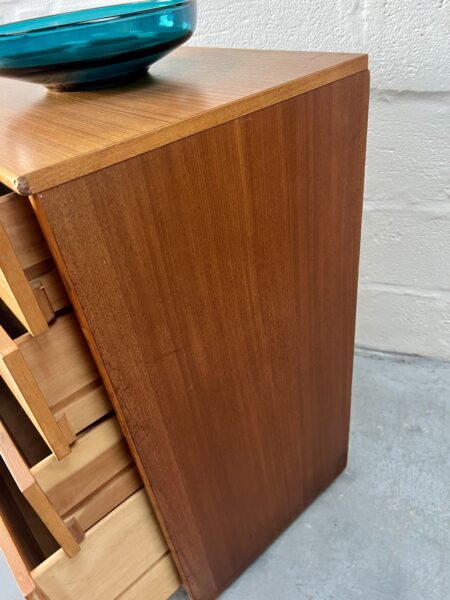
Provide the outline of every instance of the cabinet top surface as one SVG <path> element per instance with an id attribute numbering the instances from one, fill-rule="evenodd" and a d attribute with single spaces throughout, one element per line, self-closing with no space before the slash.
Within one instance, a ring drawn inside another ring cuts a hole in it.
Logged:
<path id="1" fill-rule="evenodd" d="M 23 194 L 36 193 L 233 119 L 367 69 L 367 56 L 358 54 L 219 49 L 183 47 L 153 66 L 149 77 L 124 86 L 99 91 L 52 94 L 41 86 L 0 78 L 0 181 Z"/>

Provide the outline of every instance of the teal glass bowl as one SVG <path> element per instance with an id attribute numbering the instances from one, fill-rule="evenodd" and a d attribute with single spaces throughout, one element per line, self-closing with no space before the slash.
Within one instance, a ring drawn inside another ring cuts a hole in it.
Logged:
<path id="1" fill-rule="evenodd" d="M 19 79 L 44 85 L 51 90 L 61 92 L 108 87 L 138 76 L 146 72 L 149 66 L 189 39 L 195 30 L 197 12 L 196 0 L 152 0 L 77 11 L 18 22 L 0 26 L 0 76 Z"/>

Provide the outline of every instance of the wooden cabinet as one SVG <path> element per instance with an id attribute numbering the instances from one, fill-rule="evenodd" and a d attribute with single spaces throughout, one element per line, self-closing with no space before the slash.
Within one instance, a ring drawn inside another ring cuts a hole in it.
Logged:
<path id="1" fill-rule="evenodd" d="M 3 80 L 0 97 L 0 178 L 6 188 L 0 203 L 1 297 L 11 319 L 17 319 L 15 333 L 5 324 L 0 331 L 1 375 L 18 408 L 15 416 L 6 408 L 0 437 L 6 470 L 2 528 L 2 546 L 25 596 L 55 600 L 106 598 L 165 600 L 182 583 L 193 600 L 215 599 L 345 467 L 347 454 L 369 82 L 365 55 L 182 48 L 153 68 L 150 77 L 119 88 L 95 92 L 54 95 L 37 86 Z M 49 455 L 30 465 L 19 424 L 29 418 Z M 24 531 L 35 533 L 29 544 L 24 543 Z"/>

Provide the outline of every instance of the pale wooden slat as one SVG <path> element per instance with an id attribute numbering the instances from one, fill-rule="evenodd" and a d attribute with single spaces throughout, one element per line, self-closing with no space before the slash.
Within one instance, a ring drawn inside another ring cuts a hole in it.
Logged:
<path id="1" fill-rule="evenodd" d="M 0 326 L 0 356 L 4 357 L 16 351 L 17 349 L 17 345 L 6 332 L 3 327 Z"/>
<path id="2" fill-rule="evenodd" d="M 71 558 L 80 551 L 80 547 L 76 540 L 61 518 L 56 511 L 46 495 L 38 484 L 34 483 L 31 487 L 24 491 L 24 495 L 43 522 L 60 546 L 66 557 Z"/>
<path id="3" fill-rule="evenodd" d="M 0 511 L 17 547 L 29 570 L 58 550 L 59 546 L 45 525 L 33 509 L 29 502 L 17 485 L 4 460 L 0 458 Z"/>
<path id="4" fill-rule="evenodd" d="M 20 491 L 28 501 L 53 536 L 60 545 L 67 556 L 72 557 L 80 550 L 79 546 L 59 515 L 38 483 L 35 479 L 5 428 L 0 420 L 0 454 Z"/>
<path id="5" fill-rule="evenodd" d="M 43 285 L 39 282 L 33 282 L 31 285 L 32 290 L 43 316 L 48 323 L 52 321 L 56 317 L 55 311 L 52 306 Z"/>
<path id="6" fill-rule="evenodd" d="M 100 381 L 98 372 L 74 314 L 70 313 L 57 318 L 47 331 L 36 337 L 27 334 L 14 341 L 0 327 L 0 374 L 51 449 L 59 459 L 67 455 L 70 451 L 68 445 L 73 442 L 74 436 L 107 414 L 112 410 L 108 397 Z"/>
<path id="7" fill-rule="evenodd" d="M 28 200 L 13 193 L 0 197 L 0 221 L 2 224 L 23 270 L 32 268 L 51 259 L 51 255 L 44 237 L 40 229 L 32 208 Z"/>
<path id="8" fill-rule="evenodd" d="M 65 416 L 72 430 L 77 433 L 80 432 L 112 411 L 112 407 L 107 392 L 99 379 L 90 384 L 66 398 L 64 402 L 59 403 L 51 409 L 57 420 Z"/>
<path id="9" fill-rule="evenodd" d="M 60 316 L 46 332 L 35 338 L 31 338 L 20 344 L 20 350 L 49 405 L 52 409 L 57 410 L 57 405 L 65 401 L 67 397 L 98 380 L 99 375 L 74 313 Z"/>
<path id="10" fill-rule="evenodd" d="M 115 600 L 167 600 L 181 585 L 180 578 L 170 553 L 167 553 L 154 565 L 136 582 L 127 590 L 122 594 Z"/>
<path id="11" fill-rule="evenodd" d="M 15 446 L 11 438 L 6 430 L 2 421 L 0 421 L 0 455 L 12 476 L 17 486 L 22 493 L 29 488 L 36 482 L 24 460 Z"/>
<path id="12" fill-rule="evenodd" d="M 65 414 L 60 417 L 55 417 L 58 425 L 63 434 L 64 437 L 69 445 L 73 444 L 76 439 L 76 433 L 72 429 Z"/>
<path id="13" fill-rule="evenodd" d="M 48 328 L 47 322 L 40 308 L 34 293 L 28 281 L 16 255 L 13 247 L 1 223 L 0 224 L 0 297 L 3 301 L 24 326 L 35 335 L 42 333 Z"/>
<path id="14" fill-rule="evenodd" d="M 78 524 L 82 531 L 86 532 L 90 528 L 129 497 L 141 488 L 143 484 L 136 467 L 131 465 L 128 468 L 122 471 L 116 476 L 74 510 L 69 512 L 67 517 L 73 519 Z"/>
<path id="15" fill-rule="evenodd" d="M 26 460 L 27 464 L 34 465 L 47 456 L 50 451 L 47 445 L 33 423 L 25 416 L 19 403 L 6 384 L 0 376 L 0 418 L 11 435 L 16 445 Z M 1 469 L 0 471 L 0 480 L 1 478 Z"/>
<path id="16" fill-rule="evenodd" d="M 32 571 L 33 580 L 51 600 L 79 600 L 83 598 L 95 598 L 95 600 L 111 600 L 124 592 L 167 552 L 167 547 L 144 490 L 140 490 L 92 528 L 88 532 L 82 544 L 82 551 L 72 559 L 68 559 L 62 551 L 57 552 Z"/>
<path id="17" fill-rule="evenodd" d="M 0 198 L 0 297 L 26 328 L 34 335 L 38 335 L 47 329 L 47 322 L 53 319 L 56 311 L 69 305 L 69 300 L 31 206 L 27 200 L 15 194 L 11 194 Z"/>
<path id="18" fill-rule="evenodd" d="M 69 445 L 50 408 L 41 390 L 16 344 L 0 326 L 0 375 L 8 386 L 44 440 L 57 458 L 61 459 L 70 452 Z"/>
<path id="19" fill-rule="evenodd" d="M 54 268 L 44 273 L 28 278 L 28 280 L 34 292 L 36 288 L 41 287 L 45 293 L 51 306 L 53 311 L 56 312 L 68 306 L 70 303 L 67 293 L 62 282 L 62 280 L 56 268 Z"/>
<path id="20" fill-rule="evenodd" d="M 31 469 L 31 473 L 47 495 L 58 513 L 63 516 L 67 516 L 70 512 L 88 498 L 94 494 L 123 470 L 132 464 L 133 460 L 116 419 L 113 417 L 99 424 L 76 440 L 71 449 L 71 454 L 60 463 L 54 456 L 49 456 Z"/>

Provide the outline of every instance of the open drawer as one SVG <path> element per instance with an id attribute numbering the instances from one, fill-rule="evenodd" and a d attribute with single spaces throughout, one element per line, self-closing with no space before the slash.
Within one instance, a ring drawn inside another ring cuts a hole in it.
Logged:
<path id="1" fill-rule="evenodd" d="M 28 331 L 33 335 L 37 335 L 45 331 L 57 311 L 69 305 L 69 300 L 59 274 L 52 259 L 47 245 L 28 199 L 12 193 L 0 198 L 0 297 Z"/>
<path id="2" fill-rule="evenodd" d="M 110 417 L 80 436 L 73 445 L 71 454 L 62 461 L 57 461 L 53 455 L 46 458 L 31 469 L 31 474 L 45 493 L 55 510 L 64 520 L 79 539 L 96 523 L 141 487 L 142 483 L 130 452 L 115 417 Z"/>
<path id="3" fill-rule="evenodd" d="M 26 334 L 14 340 L 0 326 L 0 375 L 23 408 L 57 458 L 61 459 L 71 451 L 69 446 L 75 439 L 76 435 L 112 410 L 109 400 L 100 379 L 99 375 L 77 321 L 73 313 L 59 316 L 45 332 L 36 337 Z"/>
<path id="4" fill-rule="evenodd" d="M 89 530 L 81 544 L 81 550 L 72 558 L 68 558 L 61 549 L 33 568 L 24 560 L 22 549 L 18 547 L 12 528 L 0 519 L 0 535 L 2 550 L 24 596 L 30 600 L 165 600 L 179 588 L 180 581 L 171 556 L 145 492 L 141 488 Z"/>
<path id="5" fill-rule="evenodd" d="M 65 553 L 70 557 L 74 556 L 79 550 L 79 546 L 77 541 L 64 522 L 58 514 L 41 487 L 36 481 L 19 452 L 17 450 L 4 425 L 0 421 L 0 455 L 15 483 L 19 491 L 29 503 L 36 514 L 59 545 L 63 548 Z"/>
<path id="6" fill-rule="evenodd" d="M 62 461 L 58 461 L 52 454 L 29 469 L 4 425 L 0 421 L 0 455 L 14 480 L 17 487 L 66 554 L 70 557 L 75 555 L 79 549 L 78 543 L 83 539 L 88 530 L 142 486 L 142 482 L 122 433 L 115 417 L 110 417 L 92 428 L 80 436 L 73 445 L 71 454 Z"/>

